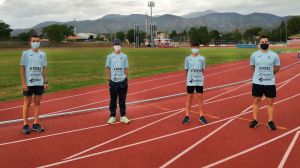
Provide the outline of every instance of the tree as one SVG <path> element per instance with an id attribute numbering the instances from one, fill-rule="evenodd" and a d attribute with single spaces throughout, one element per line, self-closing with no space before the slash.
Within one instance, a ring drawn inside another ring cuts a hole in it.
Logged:
<path id="1" fill-rule="evenodd" d="M 260 34 L 260 33 L 263 29 L 260 27 L 255 27 L 253 28 L 247 29 L 245 32 L 245 36 L 248 40 L 249 41 L 254 42 L 252 41 L 256 41 L 256 37 L 261 35 Z"/>
<path id="2" fill-rule="evenodd" d="M 178 41 L 178 35 L 176 31 L 174 29 L 169 36 L 170 38 L 171 39 L 175 41 Z"/>
<path id="3" fill-rule="evenodd" d="M 216 41 L 220 39 L 220 34 L 217 30 L 213 30 L 209 32 L 210 41 L 212 41 L 215 45 L 216 43 Z"/>
<path id="4" fill-rule="evenodd" d="M 271 42 L 272 41 L 279 41 L 277 42 L 285 41 L 286 37 L 286 23 L 283 21 L 282 21 L 279 27 L 276 28 L 272 30 L 269 36 Z"/>
<path id="5" fill-rule="evenodd" d="M 116 34 L 116 38 L 120 39 L 123 43 L 125 40 L 125 33 L 123 32 L 117 32 Z"/>
<path id="6" fill-rule="evenodd" d="M 64 40 L 66 36 L 74 35 L 74 30 L 73 26 L 61 25 L 56 24 L 48 26 L 44 28 L 43 27 L 42 33 L 48 38 L 50 42 L 55 42 L 59 43 L 63 41 Z"/>
<path id="7" fill-rule="evenodd" d="M 12 31 L 12 29 L 10 29 L 10 25 L 7 24 L 0 20 L 0 41 L 9 40 L 10 38 L 10 34 Z"/>
<path id="8" fill-rule="evenodd" d="M 189 38 L 190 36 L 190 41 L 198 41 L 199 43 L 200 40 L 198 32 L 198 28 L 194 27 L 191 27 L 188 32 Z"/>
<path id="9" fill-rule="evenodd" d="M 31 31 L 20 33 L 17 37 L 17 39 L 23 41 L 29 41 L 30 39 L 31 34 L 34 32 L 37 32 L 33 29 L 29 30 Z"/>
<path id="10" fill-rule="evenodd" d="M 180 33 L 180 41 L 183 42 L 187 41 L 188 39 L 188 33 L 185 29 L 184 31 Z"/>
<path id="11" fill-rule="evenodd" d="M 300 32 L 300 16 L 293 16 L 295 17 L 291 17 L 287 22 L 288 34 L 288 36 L 296 34 L 299 34 Z"/>
<path id="12" fill-rule="evenodd" d="M 202 27 L 196 28 L 198 27 L 194 27 L 190 28 L 190 29 L 188 33 L 190 38 L 190 41 L 197 41 L 201 43 L 202 44 L 207 45 L 209 42 L 209 35 L 207 27 Z"/>
<path id="13" fill-rule="evenodd" d="M 129 42 L 132 43 L 134 42 L 134 29 L 131 29 L 127 31 L 127 35 L 126 36 Z"/>
<path id="14" fill-rule="evenodd" d="M 190 41 L 197 41 L 201 43 L 202 44 L 206 45 L 208 44 L 210 39 L 209 36 L 208 30 L 207 27 L 202 27 L 196 28 L 198 27 L 194 27 L 190 28 L 190 29 L 188 33 L 190 38 Z"/>
<path id="15" fill-rule="evenodd" d="M 140 31 L 139 34 L 139 41 L 141 44 L 144 40 L 145 38 L 146 40 L 147 33 L 143 31 Z"/>

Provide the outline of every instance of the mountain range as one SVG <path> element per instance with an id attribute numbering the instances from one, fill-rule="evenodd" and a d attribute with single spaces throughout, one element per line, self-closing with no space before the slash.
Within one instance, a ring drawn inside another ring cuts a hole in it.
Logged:
<path id="1" fill-rule="evenodd" d="M 209 30 L 217 30 L 221 32 L 225 32 L 232 31 L 237 29 L 242 30 L 253 27 L 263 27 L 267 29 L 272 29 L 277 27 L 282 21 L 286 21 L 290 16 L 281 17 L 272 14 L 264 13 L 255 13 L 244 15 L 237 13 L 229 13 L 231 12 L 221 13 L 215 11 L 209 10 L 202 12 L 196 12 L 181 16 L 172 15 L 168 14 L 153 17 L 153 22 L 157 27 L 159 31 L 166 31 L 170 32 L 173 30 L 180 31 L 187 30 L 191 27 L 198 26 L 207 26 Z M 15 36 L 23 32 L 27 32 L 31 29 L 34 29 L 40 33 L 44 27 L 48 26 L 52 24 L 64 24 L 74 26 L 76 26 L 77 33 L 81 32 L 88 33 L 112 33 L 120 31 L 126 31 L 133 28 L 135 24 L 139 24 L 141 30 L 146 31 L 146 20 L 150 21 L 150 17 L 145 15 L 138 14 L 124 15 L 110 14 L 95 20 L 72 21 L 66 22 L 62 22 L 48 21 L 38 24 L 31 28 L 27 29 L 14 29 L 11 36 Z"/>

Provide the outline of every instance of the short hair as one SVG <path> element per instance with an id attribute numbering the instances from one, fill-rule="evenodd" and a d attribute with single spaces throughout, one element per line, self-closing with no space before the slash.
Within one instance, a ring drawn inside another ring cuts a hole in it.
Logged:
<path id="1" fill-rule="evenodd" d="M 201 44 L 197 41 L 192 41 L 191 43 L 191 47 L 199 46 Z"/>
<path id="2" fill-rule="evenodd" d="M 37 32 L 33 31 L 32 33 L 31 31 L 30 38 L 30 39 L 33 38 L 40 38 Z"/>
<path id="3" fill-rule="evenodd" d="M 259 40 L 263 39 L 264 38 L 270 39 L 269 38 L 269 37 L 265 35 L 262 35 Z"/>

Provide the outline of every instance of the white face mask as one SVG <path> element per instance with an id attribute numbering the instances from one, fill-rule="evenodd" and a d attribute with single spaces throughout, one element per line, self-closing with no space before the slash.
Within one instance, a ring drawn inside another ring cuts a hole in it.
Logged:
<path id="1" fill-rule="evenodd" d="M 115 51 L 120 51 L 121 50 L 121 46 L 120 45 L 117 45 L 113 46 L 113 47 Z"/>
<path id="2" fill-rule="evenodd" d="M 36 49 L 40 47 L 40 42 L 32 42 L 31 45 L 32 49 Z"/>
<path id="3" fill-rule="evenodd" d="M 195 53 L 199 53 L 199 49 L 197 48 L 192 48 L 192 53 L 197 54 Z"/>

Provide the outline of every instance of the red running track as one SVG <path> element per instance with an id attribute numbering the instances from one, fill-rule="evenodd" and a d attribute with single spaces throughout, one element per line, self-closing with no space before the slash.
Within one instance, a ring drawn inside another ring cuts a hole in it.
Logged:
<path id="1" fill-rule="evenodd" d="M 79 110 L 83 110 L 89 108 L 94 108 L 106 106 L 109 104 L 109 94 L 107 85 L 103 85 L 99 86 L 95 86 L 69 91 L 65 91 L 45 95 L 41 106 L 42 114 L 47 114 L 60 113 Z M 178 72 L 164 74 L 132 80 L 130 80 L 129 87 L 128 102 L 132 102 L 162 96 L 185 92 L 185 78 L 182 71 Z M 241 62 L 237 62 L 218 65 L 207 68 L 206 72 L 205 85 L 206 88 L 217 86 L 249 79 L 251 78 L 251 73 L 248 61 L 243 61 Z M 10 120 L 19 119 L 22 108 L 22 100 L 15 101 L 0 103 L 0 114 L 1 112 L 0 122 Z M 294 54 L 286 54 L 281 56 L 282 65 L 285 66 L 291 64 L 294 60 L 289 58 L 294 56 Z M 230 75 L 228 77 L 224 76 L 224 74 Z"/>
<path id="2" fill-rule="evenodd" d="M 128 107 L 128 116 L 133 120 L 130 125 L 118 124 L 110 126 L 103 124 L 107 121 L 108 110 L 98 112 L 46 119 L 41 122 L 46 129 L 44 133 L 33 133 L 28 136 L 20 134 L 20 124 L 15 124 L 0 126 L 0 148 L 1 152 L 0 163 L 3 167 L 32 167 L 45 166 L 68 167 L 165 167 L 199 167 L 213 165 L 217 167 L 277 167 L 282 161 L 286 167 L 300 167 L 299 139 L 294 138 L 297 131 L 299 131 L 300 121 L 299 108 L 300 94 L 300 64 L 296 64 L 283 70 L 277 75 L 278 89 L 278 96 L 276 100 L 276 122 L 279 129 L 275 131 L 269 131 L 264 124 L 267 120 L 266 109 L 262 108 L 260 116 L 261 126 L 255 129 L 248 129 L 248 123 L 251 118 L 250 111 L 246 109 L 251 106 L 252 99 L 250 94 L 251 84 L 247 83 L 205 92 L 206 103 L 205 108 L 210 124 L 204 126 L 197 122 L 197 114 L 192 113 L 192 123 L 182 126 L 181 121 L 184 115 L 185 96 L 179 96 L 174 98 L 134 105 Z M 251 78 L 251 73 L 248 68 L 237 68 L 247 66 L 248 62 L 239 62 L 207 68 L 206 75 L 231 70 L 227 72 L 206 78 L 206 87 L 210 87 Z M 184 92 L 184 83 L 164 88 L 155 93 L 156 89 L 148 93 L 134 95 L 128 99 L 134 101 L 153 96 L 157 97 L 177 93 Z M 154 81 L 148 88 L 171 83 L 175 81 L 185 80 L 182 76 L 177 77 Z M 83 92 L 77 90 L 73 93 L 69 91 L 60 93 L 59 97 L 107 88 L 105 86 L 91 88 L 85 88 Z M 283 66 L 299 61 L 295 55 L 281 55 Z M 144 81 L 163 78 L 168 76 L 182 74 L 182 72 L 178 72 L 140 79 Z M 129 94 L 142 89 L 145 83 L 131 85 Z M 97 92 L 82 96 L 83 100 L 101 94 Z M 1 109 L 18 105 L 19 102 L 9 102 L 7 106 L 1 105 Z M 49 106 L 68 99 L 45 103 L 46 108 Z M 45 96 L 45 101 L 55 98 L 54 94 Z M 20 109 L 16 108 L 8 110 L 16 115 Z M 103 96 L 95 101 L 106 100 L 104 90 Z M 296 139 L 295 144 L 290 148 L 292 139 Z M 291 151 L 286 159 L 282 159 L 287 152 Z M 16 119 L 13 115 L 5 119 Z M 70 99 L 81 100 L 79 96 Z M 140 81 L 135 79 L 131 84 Z M 245 109 L 247 114 L 241 114 Z M 109 102 L 103 102 L 104 106 Z M 94 107 L 92 105 L 84 108 Z M 65 105 L 59 108 L 64 109 Z M 77 102 L 80 106 L 82 102 Z M 4 110 L 0 113 L 8 112 Z"/>

